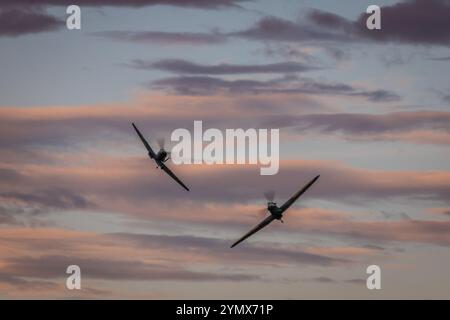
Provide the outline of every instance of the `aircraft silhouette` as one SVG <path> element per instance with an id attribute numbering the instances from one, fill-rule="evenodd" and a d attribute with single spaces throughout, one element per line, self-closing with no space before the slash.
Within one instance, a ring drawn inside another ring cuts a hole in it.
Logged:
<path id="1" fill-rule="evenodd" d="M 270 215 L 233 244 L 231 247 L 232 248 L 269 224 L 275 219 L 279 220 L 283 223 L 282 217 L 283 213 L 315 182 L 321 176 L 318 175 L 296 193 L 279 208 L 273 200 L 274 196 L 274 192 L 268 193 L 264 193 L 268 201 L 267 209 L 270 213 Z"/>
<path id="2" fill-rule="evenodd" d="M 132 125 L 148 151 L 148 156 L 156 162 L 157 166 L 156 168 L 160 168 L 164 171 L 171 177 L 186 190 L 189 191 L 189 189 L 164 163 L 170 159 L 169 153 L 164 150 L 164 141 L 162 140 L 158 141 L 160 149 L 157 153 L 155 153 L 133 122 Z"/>

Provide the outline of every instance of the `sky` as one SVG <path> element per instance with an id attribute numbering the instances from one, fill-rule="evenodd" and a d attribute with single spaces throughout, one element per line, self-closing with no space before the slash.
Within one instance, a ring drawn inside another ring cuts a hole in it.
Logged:
<path id="1" fill-rule="evenodd" d="M 81 10 L 81 30 L 66 29 L 66 8 L 73 1 L 57 0 L 0 0 L 0 299 L 42 298 L 221 299 L 450 299 L 450 146 L 450 0 L 359 1 L 237 0 L 77 0 Z M 203 128 L 276 128 L 280 130 L 280 169 L 277 175 L 261 176 L 257 165 L 169 165 L 192 191 L 186 192 L 152 164 L 130 123 L 135 122 L 154 147 L 161 136 L 171 148 L 170 133 L 177 128 L 193 129 L 194 120 L 203 120 Z M 265 217 L 260 212 L 266 205 L 264 191 L 276 189 L 276 201 L 281 204 L 318 173 L 322 176 L 285 215 L 283 224 L 277 221 L 231 250 L 230 245 Z M 366 29 L 366 9 L 371 3 L 381 6 L 381 30 Z M 66 267 L 77 264 L 81 270 L 81 290 L 66 289 Z M 368 265 L 381 267 L 381 290 L 367 290 Z"/>

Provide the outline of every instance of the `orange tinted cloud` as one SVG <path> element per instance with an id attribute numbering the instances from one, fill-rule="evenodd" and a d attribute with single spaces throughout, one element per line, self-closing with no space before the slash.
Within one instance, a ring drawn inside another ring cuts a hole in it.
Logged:
<path id="1" fill-rule="evenodd" d="M 82 271 L 84 288 L 81 297 L 114 296 L 114 292 L 110 292 L 111 282 L 120 281 L 251 281 L 257 280 L 264 271 L 257 272 L 251 267 L 256 265 L 269 267 L 301 264 L 327 266 L 351 262 L 340 258 L 335 252 L 331 258 L 324 254 L 315 253 L 302 246 L 247 246 L 238 251 L 230 250 L 226 241 L 215 238 L 122 233 L 112 234 L 101 234 L 54 228 L 0 228 L 0 290 L 7 290 L 7 297 L 38 297 L 38 293 L 43 297 L 70 297 L 76 294 L 65 289 L 65 271 L 68 265 L 74 264 L 79 265 Z M 241 271 L 223 271 L 224 266 L 233 267 L 238 260 Z M 180 261 L 190 261 L 189 266 L 180 266 Z M 243 272 L 248 269 L 251 273 Z M 159 294 L 152 291 L 148 293 Z"/>

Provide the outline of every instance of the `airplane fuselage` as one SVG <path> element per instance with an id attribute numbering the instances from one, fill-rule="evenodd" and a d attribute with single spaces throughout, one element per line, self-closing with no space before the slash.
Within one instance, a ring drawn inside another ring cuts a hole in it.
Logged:
<path id="1" fill-rule="evenodd" d="M 275 204 L 277 203 L 272 202 L 268 204 L 268 210 L 276 219 L 281 220 L 283 211 Z"/>
<path id="2" fill-rule="evenodd" d="M 168 155 L 166 151 L 164 150 L 160 150 L 155 156 L 155 160 L 158 162 L 164 162 L 168 160 Z M 152 156 L 149 153 L 150 157 Z"/>

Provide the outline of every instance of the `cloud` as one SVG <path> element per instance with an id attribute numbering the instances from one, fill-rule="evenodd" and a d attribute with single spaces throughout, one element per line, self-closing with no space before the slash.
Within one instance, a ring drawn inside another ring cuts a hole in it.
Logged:
<path id="1" fill-rule="evenodd" d="M 450 45 L 450 2 L 447 0 L 414 0 L 397 3 L 391 6 L 386 6 L 381 8 L 382 16 L 382 32 L 372 32 L 365 27 L 367 15 L 361 15 L 359 19 L 355 23 L 362 36 L 377 41 L 387 41 L 411 44 L 432 45 Z"/>
<path id="2" fill-rule="evenodd" d="M 450 56 L 448 57 L 441 57 L 429 58 L 429 60 L 438 61 L 450 61 Z"/>
<path id="3" fill-rule="evenodd" d="M 347 279 L 343 281 L 343 282 L 351 284 L 360 285 L 365 285 L 367 280 L 365 279 L 353 278 L 355 279 Z"/>
<path id="4" fill-rule="evenodd" d="M 22 177 L 20 173 L 17 171 L 13 169 L 5 168 L 0 168 L 0 180 L 7 183 L 12 181 L 16 181 L 20 179 Z"/>
<path id="5" fill-rule="evenodd" d="M 380 211 L 383 216 L 386 220 L 396 219 L 411 220 L 413 219 L 407 214 L 403 212 L 399 213 L 393 213 L 384 211 Z"/>
<path id="6" fill-rule="evenodd" d="M 290 43 L 266 43 L 263 48 L 254 50 L 256 53 L 261 54 L 267 57 L 272 58 L 281 58 L 287 60 L 294 60 L 305 61 L 311 63 L 317 63 L 319 59 L 317 57 L 314 51 L 309 47 L 305 47 Z"/>
<path id="7" fill-rule="evenodd" d="M 319 276 L 321 277 L 316 277 L 309 279 L 304 280 L 314 282 L 326 284 L 344 284 L 349 283 L 347 284 L 364 285 L 365 287 L 366 281 L 367 280 L 363 279 L 356 279 L 358 278 L 350 279 L 344 279 L 344 280 L 329 278 L 331 277 Z"/>
<path id="8" fill-rule="evenodd" d="M 152 139 L 156 136 L 153 131 L 192 126 L 192 119 L 207 119 L 219 127 L 225 123 L 243 128 L 269 120 L 276 121 L 287 120 L 274 118 L 274 112 L 282 111 L 295 121 L 273 123 L 278 126 L 293 126 L 303 133 L 313 128 L 330 135 L 340 132 L 370 140 L 380 134 L 409 134 L 417 129 L 444 131 L 449 126 L 446 112 L 405 112 L 372 115 L 346 114 L 341 118 L 336 113 L 312 114 L 303 104 L 298 107 L 301 95 L 289 100 L 265 96 L 261 98 L 268 106 L 257 109 L 252 105 L 262 102 L 259 98 L 244 96 L 238 99 L 223 96 L 205 97 L 173 97 L 153 96 L 124 105 L 60 107 L 4 108 L 0 109 L 1 155 L 0 169 L 2 202 L 10 212 L 58 212 L 62 214 L 79 210 L 116 213 L 128 218 L 136 219 L 147 217 L 150 209 L 153 221 L 172 221 L 177 224 L 214 228 L 219 226 L 233 231 L 233 239 L 258 222 L 256 211 L 264 206 L 263 191 L 276 188 L 278 195 L 277 200 L 281 202 L 316 174 L 321 174 L 321 179 L 309 191 L 304 201 L 324 200 L 363 207 L 381 201 L 408 200 L 415 203 L 436 202 L 433 206 L 446 206 L 450 197 L 449 172 L 444 170 L 374 170 L 347 165 L 337 161 L 307 160 L 282 160 L 279 174 L 271 177 L 261 177 L 256 166 L 230 165 L 215 166 L 201 165 L 173 166 L 173 170 L 190 185 L 193 192 L 188 195 L 158 170 L 151 170 L 151 165 L 129 123 L 129 114 L 139 120 L 141 130 Z M 326 234 L 331 230 L 341 230 L 331 235 L 361 239 L 392 239 L 396 241 L 448 241 L 438 232 L 432 237 L 433 222 L 403 221 L 382 221 L 389 224 L 372 225 L 341 218 L 342 214 L 317 208 L 312 211 L 298 210 L 293 207 L 289 215 L 292 219 L 289 224 L 305 232 L 322 232 Z M 3 222 L 7 224 L 12 215 L 2 214 Z M 34 150 L 32 156 L 24 156 L 22 150 Z M 392 235 L 398 232 L 410 234 L 402 238 Z M 359 232 L 355 237 L 355 230 L 367 230 L 367 237 Z M 275 224 L 267 229 L 269 233 L 278 229 Z M 255 110 L 264 115 L 256 120 Z M 220 105 L 221 113 L 211 106 Z M 391 228 L 386 236 L 382 230 Z M 394 228 L 396 222 L 404 223 Z"/>
<path id="9" fill-rule="evenodd" d="M 241 170 L 238 174 L 232 170 L 219 175 L 208 172 L 203 173 L 208 179 L 221 182 L 214 185 L 209 184 L 198 176 L 187 179 L 196 183 L 196 193 L 189 199 L 181 194 L 174 200 L 170 182 L 160 183 L 156 188 L 153 182 L 156 178 L 143 178 L 141 182 L 120 176 L 120 182 L 116 179 L 104 181 L 94 188 L 85 191 L 96 196 L 99 200 L 99 209 L 104 212 L 115 212 L 130 217 L 144 218 L 148 216 L 151 207 L 152 221 L 170 221 L 175 224 L 207 227 L 212 233 L 217 227 L 222 231 L 228 229 L 233 237 L 238 237 L 262 218 L 255 214 L 264 207 L 263 200 L 259 200 L 260 205 L 235 204 L 258 198 L 258 190 L 252 191 L 244 187 L 236 188 L 235 181 L 242 178 L 250 185 L 261 185 L 265 183 Z M 429 243 L 445 245 L 450 243 L 449 233 L 450 224 L 444 221 L 414 220 L 408 219 L 375 221 L 353 220 L 350 216 L 318 208 L 298 209 L 294 207 L 290 209 L 286 224 L 282 226 L 285 237 L 291 232 L 338 237 L 368 241 L 391 241 Z M 323 172 L 326 183 L 319 184 L 309 191 L 304 202 L 318 197 L 331 201 L 350 201 L 365 206 L 372 198 L 386 201 L 402 194 L 419 200 L 425 194 L 430 194 L 431 198 L 440 197 L 443 202 L 448 200 L 450 187 L 440 187 L 438 181 L 434 187 L 431 180 L 440 179 L 444 185 L 449 174 L 430 173 L 426 172 L 420 174 L 422 180 L 418 180 L 413 174 L 384 174 L 373 172 L 373 176 L 354 175 L 342 171 L 342 177 L 337 179 L 328 172 Z M 328 258 L 336 255 L 340 258 L 357 254 L 371 254 L 374 250 L 349 250 L 345 249 L 333 250 L 293 251 L 274 248 L 249 247 L 248 243 L 248 260 L 257 262 L 272 257 L 271 262 L 286 263 L 333 263 Z M 208 254 L 215 250 L 227 259 L 228 254 L 218 249 L 228 247 L 232 240 L 222 241 L 188 237 L 175 237 L 131 236 L 127 238 L 150 248 L 163 248 L 166 244 L 188 253 Z M 302 177 L 303 171 L 294 169 L 273 182 L 280 194 L 280 203 L 291 194 Z M 280 226 L 274 225 L 266 229 L 265 234 L 276 231 L 281 231 Z M 85 185 L 94 183 L 99 177 L 94 176 Z M 250 240 L 250 244 L 258 241 L 262 234 Z M 106 184 L 114 186 L 108 190 L 101 190 Z M 440 188 L 446 189 L 442 195 L 438 194 Z M 158 201 L 158 209 L 151 205 Z M 171 197 L 164 196 L 171 192 Z M 303 254 L 309 253 L 315 256 Z"/>
<path id="10" fill-rule="evenodd" d="M 444 95 L 443 97 L 442 95 L 442 100 L 448 103 L 450 103 L 450 95 Z"/>
<path id="11" fill-rule="evenodd" d="M 102 32 L 96 32 L 91 35 L 106 38 L 113 40 L 149 44 L 172 45 L 209 45 L 213 44 L 215 45 L 224 43 L 228 40 L 224 35 L 217 33 L 203 33 L 181 32 L 144 31 L 106 31 Z"/>
<path id="12" fill-rule="evenodd" d="M 249 281 L 258 279 L 257 276 L 240 274 L 224 274 L 205 272 L 198 272 L 186 270 L 182 267 L 148 263 L 138 260 L 110 259 L 105 259 L 85 258 L 65 256 L 42 256 L 37 258 L 22 257 L 8 259 L 3 268 L 4 272 L 13 272 L 18 275 L 27 277 L 50 278 L 56 278 L 65 277 L 64 272 L 69 265 L 76 264 L 83 270 L 83 276 L 89 279 L 116 280 L 125 280 L 138 281 L 142 280 L 153 281 Z"/>
<path id="13" fill-rule="evenodd" d="M 27 193 L 19 191 L 12 191 L 0 192 L 0 224 L 7 224 L 40 223 L 35 218 L 42 215 L 57 211 L 72 210 L 79 210 L 94 209 L 95 205 L 84 197 L 73 191 L 55 186 L 47 189 L 41 190 L 37 187 L 33 192 Z"/>
<path id="14" fill-rule="evenodd" d="M 300 22 L 295 22 L 276 17 L 270 16 L 261 19 L 253 26 L 245 30 L 229 33 L 229 36 L 245 38 L 250 40 L 267 41 L 295 42 L 308 41 L 320 41 L 343 42 L 348 42 L 352 40 L 351 36 L 340 32 L 336 32 L 332 30 L 320 29 L 311 24 L 307 24 Z"/>
<path id="15" fill-rule="evenodd" d="M 224 63 L 213 65 L 204 65 L 191 62 L 186 60 L 176 59 L 167 59 L 151 62 L 137 59 L 132 61 L 128 66 L 138 69 L 151 70 L 160 70 L 179 74 L 210 75 L 229 75 L 240 74 L 263 73 L 294 73 L 315 70 L 319 69 L 319 68 L 296 62 L 287 62 L 253 65 L 240 65 Z"/>
<path id="16" fill-rule="evenodd" d="M 443 207 L 445 208 L 431 208 L 426 211 L 429 213 L 439 215 L 445 217 L 450 217 L 450 208 Z"/>
<path id="17" fill-rule="evenodd" d="M 358 19 L 353 21 L 336 14 L 315 9 L 309 11 L 297 21 L 291 21 L 275 17 L 264 17 L 254 25 L 246 30 L 239 31 L 229 34 L 232 36 L 241 37 L 252 40 L 265 41 L 298 42 L 308 41 L 313 42 L 338 42 L 342 43 L 355 42 L 389 42 L 409 44 L 432 45 L 443 45 L 448 46 L 450 42 L 450 3 L 446 0 L 413 0 L 396 3 L 390 6 L 381 6 L 382 24 L 382 30 L 369 30 L 366 26 L 366 21 L 369 15 L 365 13 L 361 14 Z"/>
<path id="18" fill-rule="evenodd" d="M 292 21 L 273 16 L 264 17 L 247 29 L 227 33 L 217 31 L 198 33 L 151 31 L 110 31 L 95 33 L 95 35 L 117 40 L 147 43 L 195 45 L 204 44 L 216 44 L 225 42 L 230 38 L 241 38 L 266 42 L 309 42 L 322 43 L 389 42 L 409 44 L 432 45 L 441 45 L 448 46 L 450 42 L 450 3 L 446 0 L 410 0 L 382 7 L 382 30 L 367 30 L 366 21 L 369 15 L 365 13 L 361 14 L 356 20 L 350 20 L 336 14 L 315 9 L 310 10 L 301 16 L 298 20 Z M 76 4 L 83 6 L 99 6 L 140 7 L 154 5 L 165 5 L 209 9 L 217 9 L 225 7 L 231 7 L 238 8 L 245 0 L 186 1 L 140 0 L 125 1 L 103 0 L 82 0 Z M 55 30 L 60 23 L 52 16 L 36 14 L 28 21 L 36 21 L 22 25 L 14 22 L 10 26 L 10 19 L 3 19 L 5 35 L 15 35 L 24 33 Z M 31 0 L 20 0 L 18 1 L 3 1 L 0 5 L 9 10 L 13 7 L 22 7 L 36 4 Z M 71 1 L 59 0 L 46 0 L 39 3 L 40 7 L 56 5 L 70 5 Z M 333 51 L 329 52 L 342 58 L 342 51 Z M 15 15 L 19 17 L 30 13 L 20 11 Z"/>
<path id="19" fill-rule="evenodd" d="M 446 133 L 449 120 L 448 113 L 423 111 L 380 114 L 310 114 L 308 108 L 322 108 L 318 106 L 307 107 L 308 101 L 298 100 L 302 96 L 294 96 L 293 100 L 262 96 L 261 99 L 244 96 L 237 99 L 233 97 L 170 97 L 152 96 L 145 100 L 119 106 L 91 106 L 8 109 L 0 109 L 0 142 L 2 158 L 0 175 L 4 177 L 0 193 L 13 192 L 40 196 L 44 189 L 62 188 L 96 203 L 100 199 L 106 204 L 110 198 L 130 197 L 134 199 L 144 199 L 151 193 L 166 200 L 173 190 L 174 185 L 164 178 L 162 184 L 156 186 L 153 181 L 161 179 L 160 171 L 141 171 L 150 165 L 142 152 L 142 146 L 132 130 L 129 115 L 139 120 L 139 124 L 145 135 L 154 138 L 161 132 L 178 128 L 191 128 L 193 119 L 204 119 L 205 126 L 218 127 L 291 127 L 301 134 L 318 132 L 331 135 L 341 134 L 348 138 L 371 140 L 376 139 L 410 141 L 433 143 L 431 136 L 417 136 L 418 132 Z M 449 199 L 448 186 L 444 183 L 447 171 L 386 171 L 364 170 L 334 162 L 312 161 L 282 161 L 280 173 L 273 178 L 273 183 L 283 187 L 282 195 L 287 197 L 297 186 L 294 180 L 306 181 L 313 172 L 326 174 L 328 181 L 333 181 L 336 190 L 317 185 L 319 192 L 312 190 L 311 196 L 323 198 L 342 198 L 361 197 L 359 201 L 399 196 L 410 197 L 424 196 L 442 200 Z M 178 174 L 192 185 L 193 189 L 203 191 L 188 195 L 195 199 L 216 201 L 260 199 L 263 190 L 238 189 L 234 181 L 244 179 L 251 185 L 261 185 L 262 189 L 266 183 L 258 174 L 256 166 L 200 166 L 182 166 L 173 168 Z M 34 150 L 32 156 L 22 154 L 24 150 Z M 210 176 L 217 182 L 217 186 L 210 186 Z M 274 115 L 274 111 L 286 113 L 283 117 Z M 254 108 L 263 102 L 267 107 Z M 185 195 L 179 194 L 180 199 L 188 200 Z M 220 106 L 220 114 L 214 106 Z"/>
<path id="20" fill-rule="evenodd" d="M 236 282 L 261 280 L 265 271 L 260 267 L 272 268 L 283 265 L 303 265 L 330 266 L 351 262 L 345 259 L 333 258 L 322 255 L 304 252 L 300 248 L 269 244 L 263 247 L 246 245 L 237 250 L 231 250 L 227 241 L 221 239 L 205 238 L 190 236 L 174 236 L 150 234 L 101 234 L 60 229 L 37 228 L 33 229 L 24 228 L 16 229 L 0 229 L 0 252 L 2 256 L 2 263 L 0 267 L 0 288 L 6 285 L 14 287 L 16 291 L 28 291 L 38 288 L 43 292 L 52 290 L 60 294 L 68 294 L 63 287 L 67 266 L 75 264 L 81 267 L 84 287 L 94 292 L 105 292 L 102 288 L 105 281 L 111 285 L 110 281 L 179 281 Z M 179 262 L 188 260 L 191 263 L 187 267 Z M 254 270 L 256 264 L 260 269 Z"/>
<path id="21" fill-rule="evenodd" d="M 415 54 L 414 53 L 404 54 L 399 51 L 395 49 L 392 49 L 392 51 L 388 51 L 384 53 L 379 55 L 380 60 L 385 66 L 389 68 L 397 66 L 401 66 L 407 64 L 411 62 L 415 56 Z"/>
<path id="22" fill-rule="evenodd" d="M 126 103 L 105 105 L 99 104 L 71 107 L 66 106 L 22 108 L 0 108 L 0 144 L 3 160 L 18 162 L 42 161 L 48 163 L 54 161 L 59 153 L 43 152 L 44 147 L 56 148 L 60 151 L 68 151 L 77 149 L 88 144 L 97 144 L 114 149 L 113 144 L 135 142 L 135 137 L 130 122 L 139 118 L 138 125 L 151 129 L 145 133 L 154 138 L 178 128 L 191 126 L 194 120 L 202 119 L 209 126 L 219 128 L 242 127 L 258 127 L 262 119 L 276 112 L 293 112 L 297 114 L 308 111 L 330 110 L 320 103 L 303 94 L 292 94 L 288 96 L 280 94 L 270 94 L 230 96 L 170 96 L 163 94 L 149 94 Z"/>
<path id="23" fill-rule="evenodd" d="M 370 170 L 347 166 L 339 162 L 312 160 L 281 161 L 279 174 L 270 177 L 260 176 L 257 166 L 229 165 L 216 166 L 200 165 L 186 165 L 173 168 L 181 178 L 188 182 L 194 192 L 187 194 L 178 189 L 175 183 L 156 170 L 147 170 L 150 165 L 149 160 L 143 155 L 134 157 L 107 157 L 93 154 L 91 160 L 85 159 L 80 163 L 73 162 L 69 168 L 62 165 L 21 165 L 27 176 L 26 181 L 19 181 L 2 186 L 1 190 L 19 190 L 25 193 L 36 192 L 42 184 L 50 188 L 56 186 L 75 191 L 86 197 L 92 197 L 99 210 L 128 213 L 137 216 L 144 216 L 153 201 L 158 200 L 159 209 L 154 211 L 154 216 L 175 214 L 174 218 L 183 220 L 183 207 L 194 212 L 185 219 L 211 211 L 217 212 L 217 217 L 222 217 L 220 213 L 227 210 L 226 206 L 208 206 L 209 202 L 232 206 L 232 202 L 246 204 L 255 200 L 262 201 L 262 192 L 268 188 L 277 188 L 280 199 L 286 199 L 305 182 L 320 173 L 322 178 L 308 193 L 308 199 L 323 199 L 364 205 L 371 201 L 401 198 L 425 199 L 446 202 L 450 199 L 450 180 L 448 171 L 420 171 Z M 236 181 L 247 182 L 236 187 Z M 236 213 L 243 209 L 233 207 Z M 175 205 L 181 205 L 175 211 Z M 234 217 L 226 216 L 231 221 Z"/>
<path id="24" fill-rule="evenodd" d="M 16 286 L 17 287 L 24 287 L 22 286 L 30 287 L 34 289 L 52 288 L 56 285 L 52 282 L 44 281 L 31 281 L 15 276 L 11 275 L 7 273 L 0 273 L 0 283 L 5 283 Z"/>
<path id="25" fill-rule="evenodd" d="M 131 7 L 139 7 L 157 5 L 164 5 L 184 7 L 189 7 L 211 9 L 217 9 L 223 7 L 239 7 L 239 4 L 249 0 L 173 0 L 169 1 L 165 0 L 79 0 L 75 3 L 80 6 L 93 6 L 97 7 L 102 6 Z M 4 0 L 0 2 L 0 6 L 31 6 L 36 5 L 36 0 Z M 38 2 L 40 6 L 67 6 L 73 4 L 73 1 L 67 0 L 43 0 Z"/>
<path id="26" fill-rule="evenodd" d="M 94 206 L 85 199 L 85 198 L 68 190 L 63 189 L 59 188 L 54 188 L 45 190 L 36 194 L 30 194 L 18 192 L 10 192 L 0 193 L 0 197 L 4 200 L 10 200 L 22 202 L 27 203 L 33 205 L 43 206 L 51 208 L 68 209 L 74 209 L 72 208 L 83 209 L 88 208 Z"/>
<path id="27" fill-rule="evenodd" d="M 0 37 L 16 37 L 24 34 L 54 31 L 64 26 L 63 21 L 53 16 L 46 14 L 44 11 L 36 9 L 20 8 L 7 8 L 5 9 L 0 9 Z"/>
<path id="28" fill-rule="evenodd" d="M 364 140 L 401 140 L 414 142 L 438 144 L 448 144 L 450 141 L 450 113 L 442 111 L 413 111 L 411 112 L 399 112 L 383 114 L 366 114 L 350 113 L 328 114 L 315 114 L 299 116 L 280 116 L 268 121 L 267 125 L 278 127 L 293 127 L 300 132 L 304 133 L 314 131 L 330 134 L 343 134 L 347 139 Z"/>
<path id="29" fill-rule="evenodd" d="M 110 297 L 123 297 L 123 291 L 121 295 L 114 295 L 114 292 L 110 290 L 95 289 L 84 285 L 81 292 L 77 290 L 73 291 L 68 290 L 62 280 L 61 282 L 44 280 L 28 279 L 25 277 L 19 277 L 5 273 L 4 274 L 0 273 L 0 289 L 2 292 L 2 297 L 18 299 L 44 299 L 42 298 L 65 299 L 90 298 L 96 299 Z"/>
<path id="30" fill-rule="evenodd" d="M 327 284 L 331 283 L 335 283 L 338 282 L 334 279 L 327 277 L 325 277 L 321 276 L 323 277 L 318 277 L 310 279 L 310 281 L 322 283 L 327 283 Z"/>
<path id="31" fill-rule="evenodd" d="M 158 89 L 168 90 L 177 94 L 186 95 L 203 95 L 226 94 L 296 94 L 333 95 L 339 95 L 359 97 L 363 97 L 372 102 L 389 102 L 401 100 L 399 96 L 393 92 L 385 90 L 361 90 L 349 85 L 341 83 L 332 83 L 318 82 L 312 79 L 304 78 L 299 78 L 295 76 L 287 76 L 264 81 L 254 80 L 227 80 L 220 78 L 205 76 L 180 76 L 160 79 L 152 82 L 149 86 Z"/>
<path id="32" fill-rule="evenodd" d="M 312 247 L 306 248 L 307 252 L 334 257 L 347 258 L 353 260 L 356 258 L 365 257 L 372 257 L 381 253 L 382 253 L 383 249 L 382 247 L 371 245 L 367 245 L 365 246 L 338 246 L 328 247 L 324 246 L 316 247 Z M 302 219 L 304 216 L 308 221 L 321 220 L 312 214 L 320 213 L 327 210 L 315 208 L 308 208 L 295 211 L 295 219 Z M 334 217 L 333 221 L 341 221 L 350 220 L 351 217 L 347 216 L 340 216 L 338 217 Z M 310 215 L 303 215 L 303 210 L 313 213 Z"/>
<path id="33" fill-rule="evenodd" d="M 369 170 L 350 167 L 336 162 L 328 161 L 306 161 L 299 160 L 295 161 L 282 161 L 280 165 L 281 171 L 270 179 L 273 186 L 281 189 L 280 194 L 286 197 L 300 186 L 298 181 L 309 181 L 314 174 L 320 173 L 326 182 L 317 184 L 309 193 L 309 197 L 340 200 L 358 198 L 363 201 L 370 199 L 390 198 L 400 196 L 410 197 L 419 196 L 444 200 L 449 199 L 450 185 L 445 180 L 449 173 L 444 171 L 389 171 Z M 235 181 L 244 179 L 247 185 L 264 187 L 268 182 L 269 178 L 257 175 L 257 167 L 247 166 L 226 166 L 214 167 L 203 165 L 176 169 L 190 182 L 193 190 L 202 190 L 190 196 L 196 198 L 209 199 L 218 201 L 260 199 L 262 191 L 245 187 L 237 188 Z M 157 189 L 145 182 L 146 178 L 138 178 L 133 173 L 132 177 L 136 184 L 136 188 Z M 211 180 L 216 181 L 214 185 L 209 184 Z M 136 166 L 136 171 L 141 166 Z"/>
<path id="34" fill-rule="evenodd" d="M 27 34 L 55 31 L 60 29 L 66 26 L 64 20 L 46 13 L 45 9 L 52 6 L 68 6 L 73 4 L 73 1 L 65 0 L 45 0 L 37 2 L 34 0 L 5 0 L 0 2 L 0 37 L 15 37 Z M 101 36 L 118 40 L 137 42 L 147 42 L 163 44 L 217 44 L 227 41 L 223 35 L 211 33 L 189 33 L 151 32 L 139 32 L 109 31 L 95 33 L 95 35 Z M 80 0 L 75 4 L 83 7 L 87 6 L 96 7 L 110 6 L 117 7 L 131 7 L 137 8 L 147 6 L 164 5 L 190 8 L 207 9 L 234 8 L 241 8 L 241 3 L 249 0 L 173 0 L 171 1 L 159 0 Z"/>
<path id="35" fill-rule="evenodd" d="M 329 223 L 325 222 L 320 225 L 311 221 L 305 222 L 296 226 L 298 230 L 305 232 L 322 233 L 324 234 L 328 232 L 329 234 L 340 235 L 356 239 L 363 239 L 368 240 L 405 242 L 428 243 L 444 246 L 448 246 L 450 243 L 449 231 L 450 233 L 450 221 L 416 220 L 382 221 L 344 221 Z"/>
<path id="36" fill-rule="evenodd" d="M 327 266 L 349 262 L 349 260 L 329 257 L 325 255 L 311 253 L 296 249 L 286 249 L 282 247 L 271 247 L 268 245 L 262 246 L 244 245 L 238 250 L 229 250 L 230 242 L 225 240 L 190 236 L 172 236 L 156 235 L 126 234 L 113 234 L 114 237 L 131 242 L 142 247 L 169 248 L 182 251 L 186 250 L 194 254 L 199 253 L 209 256 L 214 256 L 220 253 L 220 259 L 227 261 L 233 261 L 237 260 L 244 264 L 250 262 L 257 264 L 290 264 L 299 265 L 297 264 Z"/>

